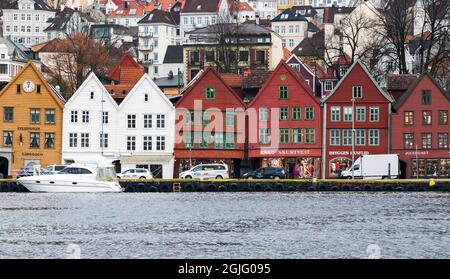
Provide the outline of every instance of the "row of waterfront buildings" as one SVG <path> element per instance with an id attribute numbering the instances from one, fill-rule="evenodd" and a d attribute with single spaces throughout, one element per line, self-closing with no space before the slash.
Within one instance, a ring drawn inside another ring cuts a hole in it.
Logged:
<path id="1" fill-rule="evenodd" d="M 235 74 L 221 74 L 211 67 L 201 70 L 183 90 L 182 94 L 169 99 L 146 73 L 131 70 L 133 61 L 122 58 L 122 65 L 111 69 L 110 76 L 118 75 L 128 83 L 104 85 L 92 72 L 69 100 L 65 101 L 57 90 L 48 84 L 34 64 L 30 61 L 0 93 L 1 120 L 0 171 L 4 176 L 14 176 L 19 168 L 36 164 L 43 166 L 105 157 L 115 164 L 118 171 L 136 167 L 148 168 L 158 177 L 168 178 L 177 177 L 179 172 L 199 163 L 227 163 L 232 176 L 239 177 L 247 170 L 267 166 L 279 166 L 291 171 L 297 163 L 303 166 L 303 177 L 333 178 L 339 176 L 339 172 L 352 164 L 352 159 L 365 154 L 399 154 L 402 164 L 402 173 L 407 177 L 447 177 L 450 171 L 449 122 L 450 96 L 427 74 L 400 82 L 398 87 L 388 90 L 381 89 L 362 63 L 357 61 L 347 69 L 344 75 L 331 91 L 325 94 L 313 90 L 316 80 L 304 63 L 294 57 L 280 62 L 272 72 L 258 73 L 245 77 Z M 131 88 L 125 94 L 117 94 L 126 84 Z"/>

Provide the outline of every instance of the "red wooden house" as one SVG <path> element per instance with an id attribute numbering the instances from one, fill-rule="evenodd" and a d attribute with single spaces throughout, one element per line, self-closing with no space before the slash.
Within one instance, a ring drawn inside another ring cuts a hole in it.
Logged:
<path id="1" fill-rule="evenodd" d="M 201 163 L 226 163 L 229 167 L 230 173 L 239 178 L 240 163 L 244 156 L 245 132 L 245 105 L 239 96 L 212 67 L 208 67 L 185 92 L 176 105 L 175 158 L 175 176 L 194 165 Z"/>
<path id="2" fill-rule="evenodd" d="M 341 171 L 351 166 L 353 154 L 352 150 L 354 145 L 354 160 L 364 154 L 387 154 L 390 149 L 390 141 L 389 137 L 391 105 L 393 101 L 392 97 L 381 89 L 371 76 L 367 69 L 360 61 L 356 61 L 349 69 L 333 91 L 322 99 L 323 109 L 323 146 L 322 150 L 323 154 L 322 176 L 328 178 L 338 177 Z M 355 130 L 353 136 L 352 131 L 353 126 Z"/>
<path id="3" fill-rule="evenodd" d="M 423 74 L 419 79 L 415 81 L 405 93 L 403 93 L 394 105 L 394 112 L 392 115 L 392 153 L 396 153 L 400 155 L 400 159 L 406 163 L 406 178 L 427 177 L 448 177 L 450 173 L 450 157 L 449 140 L 448 140 L 450 128 L 449 123 L 450 95 L 440 87 L 432 77 L 428 74 Z"/>
<path id="4" fill-rule="evenodd" d="M 276 166 L 287 168 L 289 176 L 297 178 L 304 177 L 315 177 L 320 175 L 321 137 L 321 123 L 320 102 L 319 98 L 314 96 L 311 87 L 306 84 L 305 79 L 298 71 L 290 67 L 285 61 L 281 61 L 247 108 L 248 122 L 248 157 L 252 159 L 254 167 Z"/>

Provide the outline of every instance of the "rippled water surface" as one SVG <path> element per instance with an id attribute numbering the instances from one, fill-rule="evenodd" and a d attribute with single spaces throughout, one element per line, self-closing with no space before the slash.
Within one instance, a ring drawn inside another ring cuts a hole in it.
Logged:
<path id="1" fill-rule="evenodd" d="M 68 244 L 80 248 L 79 255 L 83 258 L 367 258 L 367 245 L 376 244 L 381 248 L 381 258 L 450 258 L 450 194 L 434 192 L 406 193 L 341 192 L 322 193 L 130 193 L 108 194 L 60 194 L 0 193 L 0 258 L 64 258 L 70 256 Z"/>

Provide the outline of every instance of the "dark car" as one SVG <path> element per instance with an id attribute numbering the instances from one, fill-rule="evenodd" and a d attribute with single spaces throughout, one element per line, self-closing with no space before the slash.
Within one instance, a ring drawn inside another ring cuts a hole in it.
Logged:
<path id="1" fill-rule="evenodd" d="M 26 167 L 28 168 L 21 168 L 17 173 L 17 178 L 29 176 L 33 176 L 33 168 L 32 168 Z M 46 169 L 41 169 L 40 172 L 41 175 L 48 175 L 52 174 L 51 172 Z"/>
<path id="2" fill-rule="evenodd" d="M 266 168 L 261 168 L 244 174 L 242 177 L 245 179 L 279 179 L 286 178 L 286 174 L 284 169 L 283 168 L 269 167 L 264 167 Z"/>

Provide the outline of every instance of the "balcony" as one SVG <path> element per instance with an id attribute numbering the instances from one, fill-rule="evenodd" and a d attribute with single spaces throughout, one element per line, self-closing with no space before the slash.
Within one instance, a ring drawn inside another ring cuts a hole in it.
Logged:
<path id="1" fill-rule="evenodd" d="M 139 32 L 138 35 L 139 37 L 146 38 L 152 38 L 154 36 L 153 32 Z"/>
<path id="2" fill-rule="evenodd" d="M 153 59 L 149 59 L 141 58 L 137 60 L 139 61 L 138 62 L 142 64 L 151 65 L 155 62 L 154 61 Z"/>
<path id="3" fill-rule="evenodd" d="M 153 51 L 153 45 L 139 45 L 138 48 L 138 50 L 143 51 L 151 51 L 149 52 Z"/>

